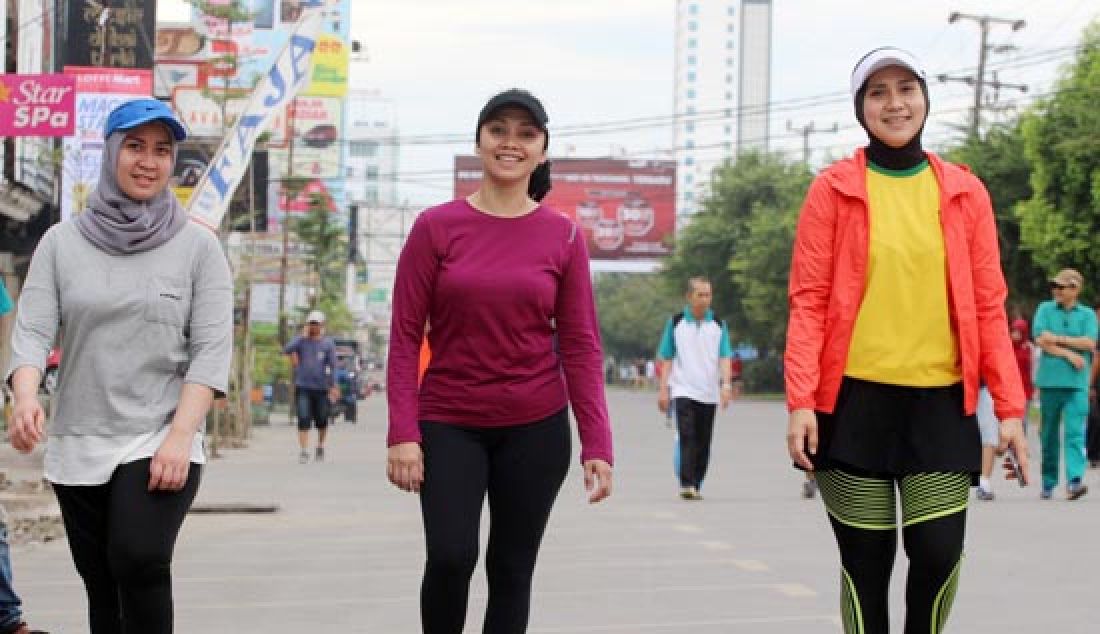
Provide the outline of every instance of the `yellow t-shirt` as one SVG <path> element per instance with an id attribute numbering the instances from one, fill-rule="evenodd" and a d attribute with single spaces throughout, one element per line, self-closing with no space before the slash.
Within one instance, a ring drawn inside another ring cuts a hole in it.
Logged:
<path id="1" fill-rule="evenodd" d="M 870 243 L 866 287 L 850 345 L 845 374 L 850 377 L 888 384 L 917 387 L 937 387 L 951 385 L 962 380 L 957 337 L 951 325 L 948 299 L 946 254 L 940 218 L 940 198 L 938 184 L 928 162 L 904 171 L 888 170 L 869 164 L 867 178 L 870 212 Z"/>

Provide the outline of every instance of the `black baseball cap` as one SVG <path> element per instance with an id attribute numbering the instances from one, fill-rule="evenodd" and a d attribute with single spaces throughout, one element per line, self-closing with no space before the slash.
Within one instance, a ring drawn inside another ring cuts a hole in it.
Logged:
<path id="1" fill-rule="evenodd" d="M 518 88 L 513 88 L 498 94 L 490 99 L 481 110 L 478 117 L 477 128 L 479 132 L 481 127 L 498 109 L 508 106 L 517 106 L 529 112 L 538 127 L 545 132 L 548 121 L 547 115 L 540 101 L 529 92 Z"/>

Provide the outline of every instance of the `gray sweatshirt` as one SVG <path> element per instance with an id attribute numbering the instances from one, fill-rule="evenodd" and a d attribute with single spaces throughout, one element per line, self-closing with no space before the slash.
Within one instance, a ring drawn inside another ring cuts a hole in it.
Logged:
<path id="1" fill-rule="evenodd" d="M 13 355 L 9 373 L 25 365 L 41 370 L 60 326 L 62 358 L 48 435 L 136 435 L 157 430 L 172 420 L 184 382 L 205 385 L 222 394 L 226 391 L 232 348 L 232 282 L 227 262 L 214 233 L 191 222 L 168 242 L 149 251 L 121 256 L 106 254 L 85 239 L 72 221 L 50 228 L 37 246 L 20 298 L 12 340 Z"/>

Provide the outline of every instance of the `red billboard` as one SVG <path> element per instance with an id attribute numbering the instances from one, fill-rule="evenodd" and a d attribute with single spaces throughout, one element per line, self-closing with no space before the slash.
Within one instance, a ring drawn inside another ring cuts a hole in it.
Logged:
<path id="1" fill-rule="evenodd" d="M 576 221 L 586 234 L 591 259 L 597 260 L 620 259 L 649 259 L 671 254 L 671 243 L 675 228 L 675 161 L 611 159 L 552 159 L 552 189 L 543 202 Z M 481 160 L 475 156 L 456 156 L 454 190 L 456 198 L 469 196 L 478 188 L 482 177 Z"/>

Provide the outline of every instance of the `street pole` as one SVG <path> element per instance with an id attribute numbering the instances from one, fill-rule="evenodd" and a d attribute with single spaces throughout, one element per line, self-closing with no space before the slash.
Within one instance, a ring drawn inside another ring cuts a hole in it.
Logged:
<path id="1" fill-rule="evenodd" d="M 796 132 L 802 136 L 802 142 L 803 146 L 802 155 L 802 162 L 808 166 L 810 153 L 809 140 L 810 136 L 814 134 L 831 133 L 837 133 L 839 128 L 835 121 L 830 128 L 817 129 L 815 123 L 811 122 L 799 127 L 794 126 L 789 119 L 787 122 L 787 131 Z"/>
<path id="2" fill-rule="evenodd" d="M 980 32 L 980 44 L 979 59 L 976 77 L 953 78 L 945 75 L 938 76 L 941 81 L 962 81 L 974 87 L 974 103 L 969 132 L 970 138 L 977 138 L 980 134 L 983 86 L 987 83 L 985 79 L 985 70 L 990 45 L 988 41 L 989 32 L 991 25 L 1001 25 L 1010 26 L 1013 31 L 1018 31 L 1026 26 L 1026 21 L 998 17 L 986 15 L 975 15 L 958 12 L 952 12 L 947 20 L 952 24 L 962 19 L 974 21 L 979 24 Z"/>
<path id="3" fill-rule="evenodd" d="M 291 99 L 288 105 L 288 120 L 287 124 L 288 146 L 287 175 L 279 191 L 286 197 L 286 205 L 283 211 L 281 220 L 282 244 L 280 263 L 279 312 L 278 323 L 278 333 L 280 345 L 285 347 L 289 341 L 286 308 L 286 299 L 288 268 L 290 195 L 296 187 L 293 181 L 294 165 L 294 124 L 296 101 L 296 97 Z"/>

